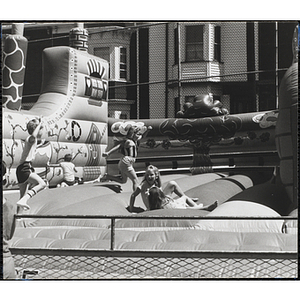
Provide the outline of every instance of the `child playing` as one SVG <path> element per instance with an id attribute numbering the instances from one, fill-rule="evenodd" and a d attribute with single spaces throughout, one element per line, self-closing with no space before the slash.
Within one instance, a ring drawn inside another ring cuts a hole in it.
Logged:
<path id="1" fill-rule="evenodd" d="M 197 204 L 190 198 L 185 195 L 184 195 L 177 199 L 173 199 L 170 194 L 165 194 L 159 187 L 153 186 L 148 190 L 148 194 L 150 210 L 159 209 L 172 209 L 176 208 L 183 209 L 196 209 L 212 211 L 214 209 L 218 206 L 218 201 L 216 201 L 212 204 L 211 205 L 203 206 L 203 204 Z"/>
<path id="2" fill-rule="evenodd" d="M 133 212 L 134 203 L 137 196 L 141 193 L 141 195 L 143 202 L 147 209 L 148 211 L 150 208 L 148 198 L 147 194 L 146 196 L 146 191 L 152 186 L 156 186 L 161 187 L 161 181 L 159 171 L 156 166 L 150 165 L 146 168 L 146 169 L 144 177 L 141 183 L 132 194 L 130 198 L 130 202 L 129 209 L 130 212 Z"/>
<path id="3" fill-rule="evenodd" d="M 125 140 L 113 148 L 109 151 L 103 153 L 103 157 L 106 157 L 117 150 L 119 150 L 123 155 L 119 162 L 118 167 L 120 172 L 120 176 L 116 176 L 107 174 L 105 174 L 101 181 L 112 180 L 122 184 L 127 182 L 128 176 L 133 184 L 133 191 L 137 190 L 138 184 L 138 179 L 135 171 L 133 165 L 137 157 L 137 153 L 138 141 L 143 138 L 139 128 L 135 128 L 131 126 L 128 131 Z M 145 136 L 149 130 L 153 129 L 150 125 L 145 132 L 144 135 Z"/>
<path id="4" fill-rule="evenodd" d="M 29 135 L 26 139 L 22 155 L 20 161 L 19 165 L 17 168 L 16 173 L 20 190 L 20 200 L 17 202 L 18 210 L 25 210 L 30 209 L 27 203 L 28 200 L 40 191 L 46 187 L 46 183 L 44 181 L 40 176 L 36 174 L 31 162 L 34 159 L 36 152 L 38 140 L 40 140 L 43 133 L 43 125 L 42 118 L 36 119 L 28 121 L 27 128 Z M 33 187 L 28 191 L 30 185 Z"/>
<path id="5" fill-rule="evenodd" d="M 58 166 L 59 166 L 62 168 L 63 172 L 63 181 L 62 181 L 60 186 L 62 187 L 67 186 L 73 186 L 75 183 L 75 177 L 74 172 L 77 172 L 77 170 L 75 167 L 74 163 L 72 163 L 72 154 L 66 154 L 64 157 L 64 161 L 59 164 Z"/>
<path id="6" fill-rule="evenodd" d="M 146 169 L 145 174 L 140 186 L 131 194 L 130 200 L 129 211 L 133 213 L 134 203 L 136 198 L 140 193 L 144 204 L 147 210 L 150 210 L 150 205 L 148 197 L 148 190 L 152 187 L 157 187 L 161 188 L 162 184 L 160 174 L 158 168 L 150 164 Z M 170 195 L 174 192 L 177 196 L 181 197 L 185 196 L 187 200 L 191 203 L 196 203 L 193 201 L 198 199 L 196 198 L 190 198 L 186 196 L 180 187 L 176 182 L 172 180 L 167 183 L 163 189 L 163 191 L 166 195 Z"/>

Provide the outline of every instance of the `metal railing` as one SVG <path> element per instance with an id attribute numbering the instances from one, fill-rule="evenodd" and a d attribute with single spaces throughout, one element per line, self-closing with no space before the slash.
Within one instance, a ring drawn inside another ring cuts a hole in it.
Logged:
<path id="1" fill-rule="evenodd" d="M 215 217 L 193 216 L 172 216 L 112 215 L 16 215 L 17 218 L 28 218 L 83 219 L 111 219 L 110 248 L 97 250 L 91 249 L 71 249 L 19 248 L 12 248 L 11 251 L 14 257 L 16 266 L 19 270 L 19 278 L 36 279 L 142 279 L 151 279 L 166 278 L 170 279 L 223 278 L 294 278 L 298 278 L 298 251 L 213 251 L 143 250 L 121 250 L 115 249 L 115 224 L 117 219 L 132 219 L 189 220 L 203 219 L 210 220 L 297 220 L 296 217 L 268 217 L 263 218 L 255 217 Z"/>
<path id="2" fill-rule="evenodd" d="M 168 220 L 201 220 L 199 219 L 206 220 L 298 220 L 298 218 L 290 216 L 280 217 L 245 217 L 223 216 L 208 216 L 210 217 L 204 216 L 161 216 L 157 215 L 157 216 L 153 215 L 149 216 L 141 215 L 107 215 L 30 215 L 25 214 L 23 215 L 16 215 L 15 218 L 21 218 L 50 219 L 110 219 L 111 221 L 110 225 L 111 235 L 111 243 L 110 250 L 114 252 L 115 238 L 115 221 L 121 219 L 133 219 L 138 220 L 136 219 Z"/>

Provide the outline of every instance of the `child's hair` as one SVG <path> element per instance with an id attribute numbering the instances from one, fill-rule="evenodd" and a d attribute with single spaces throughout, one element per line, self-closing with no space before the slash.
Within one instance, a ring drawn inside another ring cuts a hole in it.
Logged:
<path id="1" fill-rule="evenodd" d="M 159 171 L 157 167 L 153 165 L 148 165 L 150 166 L 147 166 L 143 180 L 144 181 L 146 181 L 146 177 L 147 171 L 151 171 L 150 170 L 154 171 L 156 177 L 155 180 L 155 186 L 161 187 L 161 180 Z"/>
<path id="2" fill-rule="evenodd" d="M 126 137 L 126 138 L 133 139 L 134 135 L 140 131 L 140 128 L 132 126 L 130 126 L 127 132 Z"/>
<path id="3" fill-rule="evenodd" d="M 72 161 L 72 154 L 67 154 L 64 156 L 64 160 L 68 162 Z"/>
<path id="4" fill-rule="evenodd" d="M 30 120 L 27 124 L 27 129 L 29 134 L 31 135 L 34 131 L 38 125 L 39 123 L 40 122 L 36 119 L 34 119 Z"/>
<path id="5" fill-rule="evenodd" d="M 165 199 L 165 195 L 161 189 L 158 187 L 154 186 L 149 189 L 149 194 L 148 198 L 149 202 L 150 210 L 160 209 L 162 205 L 163 200 Z"/>

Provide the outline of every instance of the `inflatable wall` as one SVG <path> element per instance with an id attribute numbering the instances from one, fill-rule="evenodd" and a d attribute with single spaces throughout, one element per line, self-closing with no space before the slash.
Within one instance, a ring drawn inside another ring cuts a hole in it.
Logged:
<path id="1" fill-rule="evenodd" d="M 38 173 L 53 186 L 61 181 L 60 168 L 47 168 L 47 163 L 53 164 L 60 162 L 66 153 L 72 153 L 73 161 L 79 171 L 76 175 L 86 181 L 93 180 L 105 172 L 106 161 L 102 156 L 107 144 L 107 117 L 108 63 L 102 59 L 70 47 L 56 47 L 43 50 L 43 76 L 41 93 L 37 102 L 29 111 L 15 112 L 4 108 L 3 115 L 3 159 L 8 167 L 8 179 L 7 187 L 14 187 L 17 183 L 15 173 L 16 168 L 20 159 L 23 147 L 23 142 L 28 135 L 26 127 L 27 122 L 36 117 L 43 116 L 46 126 L 42 143 L 38 145 L 38 150 L 33 165 Z"/>
<path id="2" fill-rule="evenodd" d="M 23 92 L 23 87 L 24 81 L 26 60 L 28 41 L 23 35 L 24 24 L 12 24 L 12 34 L 6 37 L 4 44 L 3 53 L 2 81 L 2 100 L 3 105 L 9 109 L 16 110 L 21 110 L 21 103 Z"/>

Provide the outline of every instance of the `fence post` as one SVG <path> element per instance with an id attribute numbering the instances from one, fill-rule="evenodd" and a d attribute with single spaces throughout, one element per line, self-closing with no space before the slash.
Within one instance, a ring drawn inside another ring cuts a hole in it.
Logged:
<path id="1" fill-rule="evenodd" d="M 115 218 L 111 218 L 111 249 L 109 250 L 114 250 L 114 244 L 115 240 L 114 242 L 115 236 Z"/>

